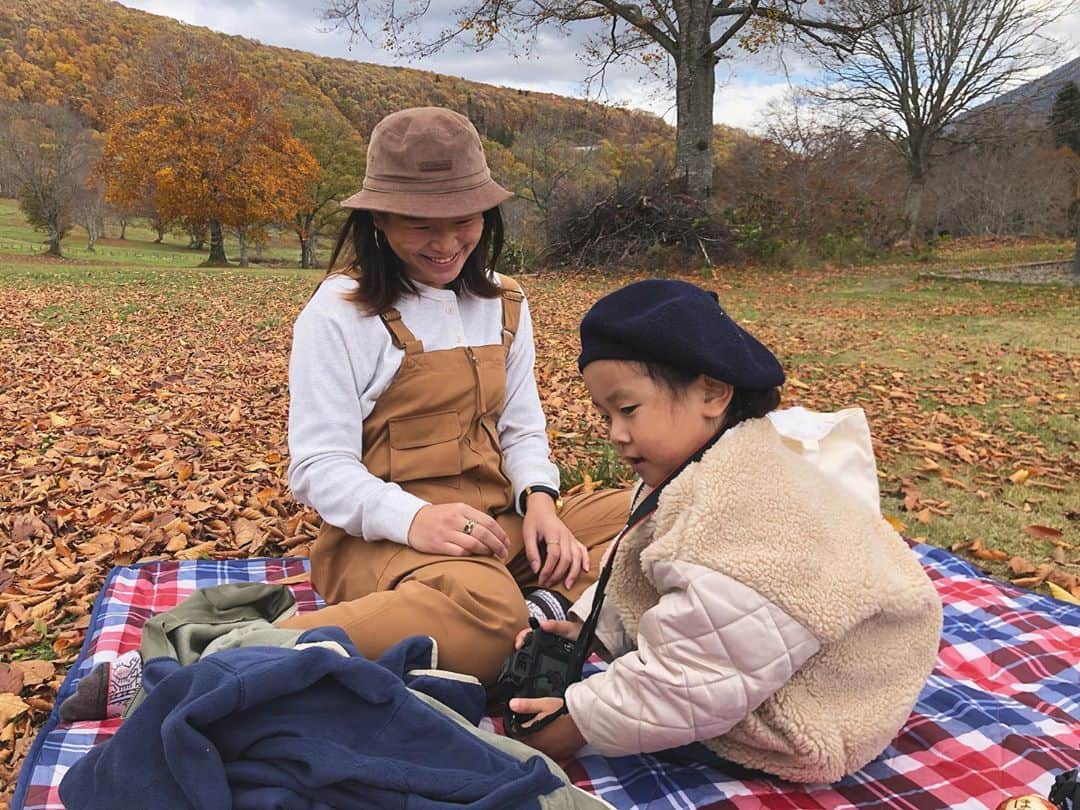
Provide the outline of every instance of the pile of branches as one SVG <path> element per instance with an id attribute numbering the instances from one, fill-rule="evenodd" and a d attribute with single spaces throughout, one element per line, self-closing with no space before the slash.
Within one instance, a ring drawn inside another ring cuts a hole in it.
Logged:
<path id="1" fill-rule="evenodd" d="M 557 204 L 550 207 L 546 222 L 547 240 L 545 259 L 554 264 L 584 266 L 642 265 L 655 259 L 657 250 L 670 249 L 707 266 L 730 260 L 734 256 L 735 240 L 730 228 L 723 223 L 711 203 L 681 193 L 671 184 L 658 185 L 642 183 L 599 191 L 567 193 Z"/>

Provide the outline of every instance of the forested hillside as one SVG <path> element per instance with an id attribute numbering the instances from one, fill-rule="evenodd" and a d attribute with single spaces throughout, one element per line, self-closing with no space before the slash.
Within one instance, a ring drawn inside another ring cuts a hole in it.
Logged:
<path id="1" fill-rule="evenodd" d="M 657 116 L 554 95 L 489 86 L 427 71 L 373 65 L 269 46 L 241 37 L 221 34 L 101 0 L 7 0 L 0 21 L 0 100 L 70 104 L 101 129 L 113 95 L 122 92 L 137 63 L 136 56 L 159 38 L 219 48 L 234 56 L 244 71 L 275 88 L 334 106 L 364 137 L 382 116 L 401 107 L 426 104 L 447 106 L 469 114 L 485 136 L 507 146 L 523 129 L 538 128 L 580 133 L 583 143 L 592 143 L 604 137 L 638 139 L 671 131 Z"/>

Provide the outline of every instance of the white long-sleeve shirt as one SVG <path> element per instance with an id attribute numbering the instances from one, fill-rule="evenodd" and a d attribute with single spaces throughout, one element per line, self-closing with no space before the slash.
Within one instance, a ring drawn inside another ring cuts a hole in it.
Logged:
<path id="1" fill-rule="evenodd" d="M 358 286 L 348 277 L 334 276 L 325 280 L 295 322 L 290 366 L 289 479 L 295 498 L 314 508 L 327 523 L 368 540 L 386 539 L 405 544 L 415 513 L 428 503 L 371 474 L 363 464 L 363 423 L 400 368 L 404 352 L 393 345 L 389 331 L 378 316 L 367 315 L 342 295 Z M 533 374 L 535 350 L 527 300 L 523 303 L 517 331 L 508 351 L 505 404 L 497 425 L 505 471 L 513 484 L 515 505 L 524 487 L 543 484 L 558 489 L 558 470 L 550 460 L 544 418 Z M 405 296 L 395 303 L 404 323 L 428 351 L 502 343 L 502 297 L 484 298 L 416 284 L 418 294 Z"/>

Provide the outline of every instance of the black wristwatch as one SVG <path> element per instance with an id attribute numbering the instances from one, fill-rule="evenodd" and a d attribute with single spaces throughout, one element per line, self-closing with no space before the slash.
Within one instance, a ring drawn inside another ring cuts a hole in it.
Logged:
<path id="1" fill-rule="evenodd" d="M 542 493 L 550 496 L 553 500 L 557 509 L 561 508 L 563 501 L 558 491 L 546 485 L 532 485 L 524 488 L 519 499 L 519 509 L 522 514 L 526 513 L 527 500 L 529 496 L 535 493 Z"/>

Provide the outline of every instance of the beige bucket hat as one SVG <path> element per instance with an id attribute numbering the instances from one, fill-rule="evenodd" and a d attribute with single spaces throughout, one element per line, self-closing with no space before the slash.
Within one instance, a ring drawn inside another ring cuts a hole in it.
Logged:
<path id="1" fill-rule="evenodd" d="M 381 120 L 373 130 L 368 146 L 366 169 L 362 190 L 342 201 L 341 207 L 392 213 L 417 217 L 452 218 L 488 210 L 514 196 L 491 178 L 479 135 L 468 118 L 451 110 L 435 107 L 418 107 L 392 113 Z"/>

